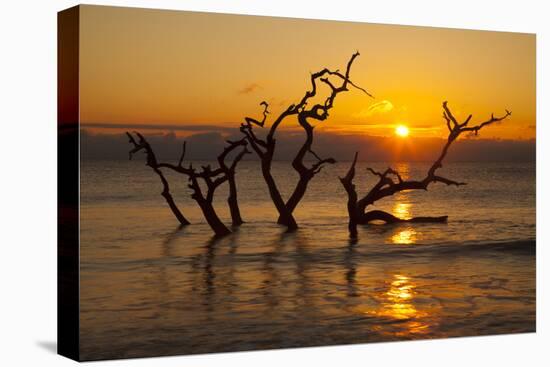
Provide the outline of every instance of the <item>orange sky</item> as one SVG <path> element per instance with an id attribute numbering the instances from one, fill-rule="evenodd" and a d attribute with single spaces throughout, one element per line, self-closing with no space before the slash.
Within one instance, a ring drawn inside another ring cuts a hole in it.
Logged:
<path id="1" fill-rule="evenodd" d="M 355 90 L 339 95 L 329 118 L 318 130 L 347 134 L 392 135 L 396 124 L 409 125 L 412 136 L 447 136 L 440 105 L 445 99 L 458 117 L 465 117 L 472 112 L 474 122 L 488 118 L 493 111 L 498 116 L 507 108 L 513 111 L 512 118 L 501 124 L 485 129 L 481 135 L 485 138 L 526 139 L 535 138 L 535 35 L 526 34 L 308 20 L 90 6 L 82 6 L 81 13 L 80 117 L 83 125 L 108 126 L 144 124 L 162 126 L 162 130 L 170 130 L 171 125 L 182 126 L 193 125 L 192 131 L 199 131 L 202 124 L 237 128 L 244 116 L 260 116 L 259 101 L 268 100 L 274 115 L 302 96 L 309 83 L 309 73 L 326 67 L 343 70 L 348 59 L 355 50 L 362 52 L 352 68 L 352 79 L 375 95 L 375 100 Z M 96 127 L 95 131 L 120 131 Z M 291 128 L 295 123 L 289 120 L 285 127 Z"/>

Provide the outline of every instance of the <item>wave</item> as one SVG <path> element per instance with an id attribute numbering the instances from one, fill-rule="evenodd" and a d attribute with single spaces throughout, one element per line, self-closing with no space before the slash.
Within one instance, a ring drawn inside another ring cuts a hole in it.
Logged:
<path id="1" fill-rule="evenodd" d="M 127 260 L 121 261 L 105 261 L 90 263 L 83 261 L 80 265 L 89 271 L 103 271 L 107 270 L 126 271 L 142 271 L 144 267 L 195 265 L 204 261 L 211 261 L 215 259 L 217 265 L 221 266 L 233 264 L 274 263 L 310 263 L 320 266 L 332 264 L 344 265 L 352 258 L 361 261 L 367 261 L 371 260 L 383 262 L 402 261 L 431 258 L 438 260 L 460 256 L 471 256 L 496 257 L 509 256 L 534 257 L 536 253 L 536 241 L 532 239 L 503 242 L 486 242 L 480 243 L 413 245 L 409 246 L 381 245 L 379 250 L 373 250 L 373 246 L 349 245 L 345 247 L 319 248 L 311 248 L 299 250 L 286 247 L 283 251 L 263 251 L 243 253 L 239 253 L 238 246 L 233 253 L 216 253 L 215 245 L 204 246 L 205 252 L 201 254 L 195 254 L 189 257 L 183 256 L 177 256 Z"/>
<path id="2" fill-rule="evenodd" d="M 487 253 L 493 253 L 527 255 L 536 255 L 536 239 L 524 239 L 526 240 L 490 242 L 477 242 L 445 244 L 418 245 L 396 248 L 391 250 L 378 253 L 375 255 L 395 255 L 400 254 L 404 255 L 419 254 L 430 254 L 442 256 L 455 255 L 473 255 Z"/>

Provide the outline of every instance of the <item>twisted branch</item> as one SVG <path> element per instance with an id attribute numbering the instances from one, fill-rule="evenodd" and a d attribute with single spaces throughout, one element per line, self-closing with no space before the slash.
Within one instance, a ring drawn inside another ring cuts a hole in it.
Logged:
<path id="1" fill-rule="evenodd" d="M 355 52 L 350 58 L 347 63 L 345 72 L 324 68 L 310 75 L 310 89 L 306 91 L 298 103 L 290 104 L 273 122 L 270 127 L 265 139 L 258 138 L 254 132 L 254 126 L 265 127 L 268 110 L 268 105 L 265 101 L 260 104 L 264 106 L 263 119 L 260 121 L 246 116 L 245 121 L 240 127 L 241 132 L 261 161 L 262 167 L 262 173 L 268 187 L 271 198 L 279 213 L 278 223 L 286 225 L 290 230 L 296 229 L 297 225 L 292 213 L 305 194 L 309 181 L 327 165 L 336 163 L 335 158 L 322 158 L 312 150 L 314 129 L 309 120 L 321 122 L 326 120 L 337 96 L 341 93 L 347 91 L 350 86 L 372 97 L 369 92 L 352 81 L 350 77 L 350 71 L 355 59 L 359 56 L 359 52 Z M 294 115 L 306 134 L 306 139 L 292 162 L 292 166 L 299 173 L 299 179 L 292 193 L 285 203 L 271 173 L 271 168 L 276 142 L 275 135 L 278 128 L 285 119 Z M 313 104 L 310 108 L 309 103 L 311 99 L 317 96 L 319 83 L 328 86 L 330 92 L 323 103 Z M 317 161 L 309 165 L 305 164 L 304 160 L 308 153 L 314 156 Z"/>
<path id="2" fill-rule="evenodd" d="M 151 147 L 144 137 L 139 133 L 135 132 L 139 139 L 139 143 L 128 131 L 126 134 L 129 139 L 129 143 L 133 145 L 133 149 L 129 150 L 129 159 L 131 160 L 134 154 L 142 150 L 146 153 L 146 165 L 150 167 L 160 178 L 163 188 L 161 195 L 164 197 L 172 212 L 181 225 L 188 225 L 190 223 L 181 212 L 177 206 L 171 194 L 169 184 L 163 173 L 160 169 L 160 165 L 158 164 L 157 159 Z"/>
<path id="3" fill-rule="evenodd" d="M 245 120 L 247 124 L 251 124 L 252 123 L 257 125 L 261 127 L 263 127 L 265 123 L 267 116 L 269 113 L 268 108 L 268 104 L 266 101 L 262 101 L 259 105 L 264 106 L 263 117 L 262 121 L 259 121 L 253 118 L 249 117 L 245 117 Z"/>
<path id="4" fill-rule="evenodd" d="M 420 180 L 404 180 L 398 172 L 389 166 L 383 173 L 368 167 L 368 171 L 379 178 L 375 184 L 365 196 L 358 200 L 355 187 L 352 183 L 355 174 L 356 154 L 353 164 L 345 177 L 340 179 L 348 195 L 348 210 L 350 218 L 350 233 L 356 237 L 356 229 L 352 229 L 351 223 L 367 223 L 373 220 L 381 220 L 387 223 L 403 221 L 418 222 L 441 222 L 447 220 L 447 216 L 439 217 L 418 217 L 407 220 L 400 219 L 388 213 L 378 210 L 366 211 L 367 207 L 379 200 L 405 190 L 427 190 L 430 184 L 439 182 L 448 185 L 461 186 L 467 183 L 447 178 L 437 174 L 437 170 L 443 167 L 443 162 L 451 145 L 465 132 L 473 132 L 477 134 L 482 128 L 505 119 L 512 114 L 507 109 L 501 117 L 495 117 L 493 113 L 489 119 L 474 126 L 468 126 L 472 118 L 471 113 L 464 121 L 459 122 L 450 109 L 446 101 L 443 104 L 443 117 L 449 131 L 447 140 L 439 156 L 430 167 L 425 177 Z"/>

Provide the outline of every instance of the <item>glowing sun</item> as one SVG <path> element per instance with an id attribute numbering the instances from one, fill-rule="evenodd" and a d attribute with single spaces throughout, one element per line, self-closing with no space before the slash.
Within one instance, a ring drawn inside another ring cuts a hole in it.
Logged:
<path id="1" fill-rule="evenodd" d="M 401 137 L 407 137 L 409 134 L 409 129 L 407 126 L 403 125 L 398 125 L 395 129 L 396 136 L 397 135 Z"/>

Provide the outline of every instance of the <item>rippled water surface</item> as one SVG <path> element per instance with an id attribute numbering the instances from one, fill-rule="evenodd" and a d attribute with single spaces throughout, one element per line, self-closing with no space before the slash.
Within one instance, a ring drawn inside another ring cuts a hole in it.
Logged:
<path id="1" fill-rule="evenodd" d="M 313 181 L 295 216 L 301 228 L 291 235 L 275 224 L 276 216 L 256 162 L 244 162 L 238 171 L 239 197 L 245 224 L 231 235 L 216 242 L 187 191 L 185 178 L 169 175 L 180 208 L 194 224 L 180 230 L 160 195 L 161 187 L 157 177 L 141 162 L 83 161 L 81 171 L 81 358 L 92 359 L 211 352 L 446 337 L 535 331 L 535 164 L 501 163 L 449 163 L 440 173 L 469 184 L 460 188 L 434 185 L 428 192 L 404 192 L 376 205 L 402 218 L 421 215 L 450 215 L 448 224 L 418 224 L 374 225 L 360 228 L 358 241 L 350 242 L 347 232 L 346 195 L 337 178 L 347 170 L 348 162 L 324 170 Z M 277 182 L 286 195 L 294 185 L 296 176 L 285 162 L 274 165 Z M 385 168 L 385 163 L 360 163 L 356 184 L 360 196 L 374 181 L 364 167 Z M 401 163 L 393 166 L 405 177 L 420 178 L 429 165 Z M 221 188 L 216 198 L 219 215 L 227 222 L 230 215 L 225 205 L 226 192 Z"/>

